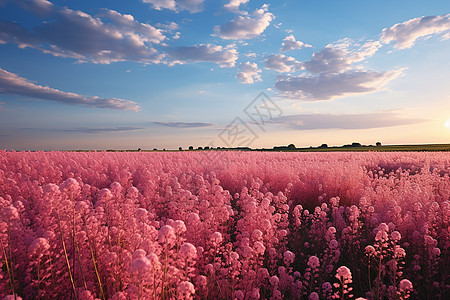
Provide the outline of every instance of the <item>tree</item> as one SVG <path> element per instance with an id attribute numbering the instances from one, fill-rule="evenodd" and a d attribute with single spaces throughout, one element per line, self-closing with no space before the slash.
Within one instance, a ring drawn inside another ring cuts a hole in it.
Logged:
<path id="1" fill-rule="evenodd" d="M 296 149 L 295 145 L 293 144 L 289 144 L 287 148 L 290 150 Z"/>
<path id="2" fill-rule="evenodd" d="M 382 145 L 381 142 L 376 142 L 376 146 L 379 147 Z"/>
<path id="3" fill-rule="evenodd" d="M 181 151 L 182 151 L 182 147 L 179 147 L 178 150 Z"/>
<path id="4" fill-rule="evenodd" d="M 320 147 L 319 145 L 319 148 L 328 148 L 328 145 L 324 143 L 324 145 L 323 143 Z"/>
<path id="5" fill-rule="evenodd" d="M 196 149 L 201 150 L 202 150 L 204 149 L 200 146 Z"/>
<path id="6" fill-rule="evenodd" d="M 140 148 L 139 147 L 137 151 L 139 151 L 139 152 L 143 150 Z"/>
<path id="7" fill-rule="evenodd" d="M 195 149 L 194 148 L 193 146 L 189 146 L 189 148 L 187 148 L 191 151 Z"/>

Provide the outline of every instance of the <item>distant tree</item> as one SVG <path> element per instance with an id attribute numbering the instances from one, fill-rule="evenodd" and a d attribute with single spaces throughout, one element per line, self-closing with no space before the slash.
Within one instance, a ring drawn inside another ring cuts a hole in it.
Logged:
<path id="1" fill-rule="evenodd" d="M 164 151 L 166 151 L 165 147 L 163 150 Z"/>
<path id="2" fill-rule="evenodd" d="M 194 149 L 193 146 L 189 146 L 189 150 L 192 151 Z"/>
<path id="3" fill-rule="evenodd" d="M 321 148 L 328 148 L 328 145 L 325 143 L 320 146 L 318 147 Z"/>
<path id="4" fill-rule="evenodd" d="M 202 150 L 204 149 L 200 146 L 196 149 L 201 150 Z"/>
<path id="5" fill-rule="evenodd" d="M 296 148 L 294 144 L 289 144 L 287 148 L 290 150 L 295 149 L 296 149 Z"/>
<path id="6" fill-rule="evenodd" d="M 361 147 L 361 144 L 357 142 L 353 142 L 351 146 L 354 147 Z"/>
<path id="7" fill-rule="evenodd" d="M 157 148 L 153 148 L 153 151 L 157 151 L 158 149 Z"/>
<path id="8" fill-rule="evenodd" d="M 181 151 L 182 151 L 182 147 L 179 147 L 178 150 Z"/>
<path id="9" fill-rule="evenodd" d="M 379 147 L 382 145 L 381 142 L 376 142 L 376 146 Z"/>
<path id="10" fill-rule="evenodd" d="M 140 148 L 138 148 L 139 153 L 141 151 L 143 150 Z"/>
<path id="11" fill-rule="evenodd" d="M 209 150 L 211 148 L 209 146 L 205 146 L 204 148 L 205 150 Z"/>

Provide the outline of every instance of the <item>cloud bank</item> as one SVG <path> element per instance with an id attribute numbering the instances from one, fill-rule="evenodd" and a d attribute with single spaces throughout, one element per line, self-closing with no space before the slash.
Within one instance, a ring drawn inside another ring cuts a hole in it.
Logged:
<path id="1" fill-rule="evenodd" d="M 89 62 L 106 64 L 119 61 L 135 61 L 143 63 L 159 63 L 163 57 L 153 48 L 153 44 L 159 44 L 166 38 L 161 31 L 149 24 L 137 22 L 132 15 L 122 14 L 114 10 L 104 9 L 99 15 L 95 17 L 81 11 L 67 8 L 61 8 L 45 0 L 26 0 L 18 3 L 19 5 L 40 17 L 44 18 L 44 22 L 31 30 L 27 29 L 16 23 L 4 21 L 0 21 L 0 43 L 14 42 L 21 48 L 30 47 L 55 56 L 74 58 L 81 62 Z"/>
<path id="2" fill-rule="evenodd" d="M 392 27 L 383 29 L 380 39 L 383 43 L 388 44 L 394 41 L 394 47 L 398 49 L 405 49 L 413 46 L 417 39 L 430 36 L 430 35 L 437 34 L 450 30 L 450 13 L 445 15 L 420 17 L 411 19 L 402 23 L 395 24 Z"/>
<path id="3" fill-rule="evenodd" d="M 204 0 L 142 0 L 143 3 L 151 4 L 152 8 L 156 10 L 160 10 L 165 9 L 172 10 L 177 12 L 182 10 L 186 10 L 192 13 L 196 13 L 202 11 L 203 9 L 203 4 Z"/>
<path id="4" fill-rule="evenodd" d="M 342 73 L 332 74 L 321 74 L 317 76 L 310 77 L 300 76 L 279 76 L 274 86 L 286 96 L 294 99 L 314 101 L 317 100 L 331 100 L 340 97 L 349 95 L 366 93 L 378 91 L 390 81 L 402 74 L 402 70 L 396 70 L 383 72 L 371 71 L 350 71 Z"/>
<path id="5" fill-rule="evenodd" d="M 74 93 L 62 91 L 52 88 L 35 84 L 24 78 L 0 68 L 0 93 L 5 94 L 9 94 L 45 100 L 53 101 L 66 104 L 75 105 L 82 105 L 90 107 L 138 111 L 139 109 L 139 105 L 132 101 L 115 98 L 111 98 L 89 97 Z"/>
<path id="6" fill-rule="evenodd" d="M 232 46 L 224 47 L 216 45 L 210 44 L 202 44 L 198 45 L 184 47 L 179 47 L 172 50 L 169 55 L 173 60 L 170 64 L 182 64 L 188 62 L 212 62 L 217 64 L 221 67 L 231 67 L 235 66 L 235 63 L 238 58 L 238 54 L 236 49 Z"/>
<path id="7" fill-rule="evenodd" d="M 197 128 L 208 127 L 216 125 L 215 123 L 203 122 L 165 122 L 159 121 L 161 122 L 151 122 L 156 125 L 169 127 L 182 128 Z"/>
<path id="8" fill-rule="evenodd" d="M 422 123 L 428 121 L 424 119 L 412 118 L 404 118 L 398 112 L 392 111 L 388 111 L 386 112 L 381 112 L 362 114 L 307 114 L 284 116 L 274 119 L 269 123 L 276 124 L 281 124 L 293 129 L 300 130 L 336 129 L 368 129 L 389 127 Z"/>
<path id="9" fill-rule="evenodd" d="M 265 65 L 266 69 L 271 69 L 281 73 L 286 72 L 293 72 L 301 70 L 304 68 L 302 63 L 298 62 L 295 58 L 286 56 L 281 54 L 273 54 L 275 55 L 270 55 L 265 61 Z"/>
<path id="10" fill-rule="evenodd" d="M 262 34 L 265 30 L 270 24 L 270 22 L 274 19 L 274 15 L 268 11 L 268 7 L 265 3 L 260 9 L 256 9 L 251 16 L 238 16 L 229 22 L 222 25 L 216 25 L 214 29 L 216 34 L 223 39 L 230 39 L 234 40 L 245 39 L 250 39 L 255 38 Z"/>

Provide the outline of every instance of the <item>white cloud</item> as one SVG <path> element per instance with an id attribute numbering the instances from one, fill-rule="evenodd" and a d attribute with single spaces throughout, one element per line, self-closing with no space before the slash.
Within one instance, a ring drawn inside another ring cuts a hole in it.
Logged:
<path id="1" fill-rule="evenodd" d="M 54 101 L 67 104 L 76 105 L 81 105 L 98 108 L 104 108 L 124 110 L 133 110 L 135 111 L 140 110 L 138 104 L 132 101 L 114 98 L 89 97 L 74 93 L 62 91 L 52 88 L 35 84 L 24 78 L 0 68 L 0 93 L 16 95 L 26 97 L 30 97 L 38 99 Z"/>
<path id="2" fill-rule="evenodd" d="M 391 27 L 383 29 L 380 40 L 384 43 L 387 44 L 394 42 L 394 48 L 400 49 L 411 48 L 417 39 L 450 30 L 450 14 L 446 15 L 434 16 L 420 17 L 411 19 L 402 23 L 398 23 Z"/>
<path id="3" fill-rule="evenodd" d="M 178 6 L 182 9 L 184 9 L 189 11 L 192 13 L 194 13 L 199 12 L 203 10 L 203 1 L 205 0 L 178 0 L 177 3 Z"/>
<path id="4" fill-rule="evenodd" d="M 293 72 L 298 71 L 303 69 L 303 65 L 294 58 L 280 54 L 276 54 L 274 55 L 270 55 L 265 61 L 265 66 L 267 69 L 271 69 L 281 73 L 284 72 Z"/>
<path id="5" fill-rule="evenodd" d="M 281 124 L 293 129 L 302 130 L 335 129 L 364 129 L 379 128 L 397 126 L 421 123 L 427 121 L 426 119 L 409 118 L 405 118 L 395 111 L 387 111 L 385 112 L 380 112 L 361 114 L 308 114 L 284 116 L 272 119 L 269 123 L 276 124 Z"/>
<path id="6" fill-rule="evenodd" d="M 161 126 L 171 127 L 180 128 L 197 128 L 208 127 L 216 125 L 215 123 L 205 122 L 166 122 L 161 121 L 157 122 L 153 122 L 153 124 Z"/>
<path id="7" fill-rule="evenodd" d="M 294 36 L 292 35 L 290 35 L 283 39 L 283 41 L 281 51 L 283 51 L 285 52 L 297 49 L 301 49 L 307 47 L 312 47 L 311 45 L 307 44 L 304 43 L 300 41 L 296 41 Z"/>
<path id="8" fill-rule="evenodd" d="M 155 26 L 155 27 L 170 31 L 176 30 L 180 27 L 179 26 L 177 23 L 173 22 L 169 22 L 165 24 L 160 23 L 156 23 Z"/>
<path id="9" fill-rule="evenodd" d="M 360 94 L 374 92 L 379 90 L 384 87 L 387 83 L 402 74 L 402 70 L 396 70 L 384 72 L 351 70 L 343 73 L 325 74 L 321 74 L 317 76 L 310 77 L 302 76 L 278 76 L 275 86 L 283 95 L 294 99 L 315 101 L 313 100 L 331 100 L 335 98 L 355 94 Z"/>
<path id="10" fill-rule="evenodd" d="M 152 7 L 157 10 L 166 9 L 172 10 L 176 10 L 176 4 L 175 0 L 142 0 L 143 3 L 152 4 Z"/>
<path id="11" fill-rule="evenodd" d="M 234 19 L 229 22 L 222 25 L 216 25 L 214 28 L 216 34 L 223 39 L 250 39 L 255 38 L 262 34 L 265 30 L 270 24 L 270 22 L 274 19 L 274 15 L 268 11 L 268 7 L 265 3 L 260 9 L 256 9 L 251 16 L 238 16 Z"/>
<path id="12" fill-rule="evenodd" d="M 172 10 L 174 11 L 187 10 L 192 13 L 196 13 L 202 11 L 203 9 L 203 4 L 204 0 L 142 0 L 143 2 L 144 3 L 151 4 L 153 8 L 157 10 L 166 9 Z"/>
<path id="13" fill-rule="evenodd" d="M 176 32 L 174 36 L 173 35 L 172 39 L 176 39 L 175 40 L 180 38 L 181 33 L 180 32 Z"/>
<path id="14" fill-rule="evenodd" d="M 381 46 L 381 43 L 377 41 L 368 41 L 361 46 L 348 39 L 343 39 L 333 44 L 329 44 L 318 52 L 314 53 L 311 60 L 304 62 L 304 66 L 309 72 L 322 74 L 331 73 L 338 73 L 346 71 L 352 68 L 352 64 L 363 60 L 374 55 Z"/>
<path id="15" fill-rule="evenodd" d="M 261 81 L 261 74 L 260 76 L 261 71 L 258 67 L 256 63 L 255 63 L 246 62 L 239 65 L 239 71 L 236 76 L 241 82 L 242 83 L 251 84 L 255 82 Z"/>
<path id="16" fill-rule="evenodd" d="M 230 0 L 230 2 L 224 5 L 225 8 L 229 10 L 234 12 L 238 12 L 241 4 L 245 4 L 249 2 L 249 0 Z"/>
<path id="17" fill-rule="evenodd" d="M 238 57 L 238 53 L 233 45 L 226 47 L 210 44 L 202 44 L 193 46 L 185 47 L 180 47 L 176 48 L 169 53 L 169 56 L 174 60 L 169 64 L 182 64 L 186 62 L 212 62 L 217 64 L 221 67 L 233 67 Z"/>
<path id="18" fill-rule="evenodd" d="M 119 61 L 136 61 L 144 63 L 157 63 L 161 61 L 162 55 L 157 53 L 151 44 L 158 44 L 166 38 L 160 30 L 148 24 L 138 22 L 133 16 L 106 9 L 98 16 L 94 17 L 81 11 L 72 10 L 68 8 L 62 8 L 52 5 L 47 7 L 47 19 L 32 30 L 28 30 L 16 23 L 0 21 L 0 40 L 7 42 L 11 41 L 17 44 L 20 48 L 31 47 L 56 56 L 75 58 L 81 62 L 108 63 Z M 43 0 L 29 0 L 23 3 L 43 2 Z M 33 6 L 28 6 L 32 12 L 37 9 Z"/>

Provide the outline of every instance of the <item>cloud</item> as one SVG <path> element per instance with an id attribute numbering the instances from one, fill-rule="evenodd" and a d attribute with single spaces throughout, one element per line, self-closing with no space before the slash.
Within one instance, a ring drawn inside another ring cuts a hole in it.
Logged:
<path id="1" fill-rule="evenodd" d="M 354 94 L 358 94 L 374 92 L 382 88 L 390 81 L 402 74 L 402 70 L 396 70 L 383 72 L 371 71 L 363 71 L 353 70 L 341 73 L 333 74 L 321 74 L 317 76 L 310 77 L 300 76 L 279 76 L 274 86 L 285 96 L 296 99 L 303 100 L 331 100 L 337 97 L 341 97 Z"/>
<path id="2" fill-rule="evenodd" d="M 392 111 L 388 111 L 386 112 L 381 112 L 362 114 L 307 114 L 284 116 L 273 119 L 270 123 L 275 124 L 281 124 L 293 129 L 300 130 L 336 129 L 368 129 L 389 127 L 421 123 L 427 121 L 426 119 L 412 118 L 404 118 L 398 112 Z"/>
<path id="3" fill-rule="evenodd" d="M 179 26 L 177 23 L 173 22 L 169 22 L 165 24 L 159 23 L 155 24 L 155 27 L 164 29 L 165 30 L 171 31 L 176 30 L 180 27 Z"/>
<path id="4" fill-rule="evenodd" d="M 54 101 L 67 104 L 76 105 L 81 105 L 98 108 L 104 108 L 124 110 L 131 110 L 135 111 L 139 110 L 139 105 L 132 101 L 115 98 L 111 98 L 89 97 L 74 93 L 62 91 L 52 88 L 35 84 L 24 78 L 0 68 L 0 93 L 5 94 L 9 94 L 45 100 Z"/>
<path id="5" fill-rule="evenodd" d="M 315 52 L 312 56 L 311 60 L 304 62 L 304 66 L 309 72 L 319 74 L 340 73 L 349 70 L 352 64 L 363 60 L 374 55 L 381 46 L 380 41 L 367 41 L 361 46 L 348 39 L 343 39 L 334 44 L 329 44 L 318 52 Z"/>
<path id="6" fill-rule="evenodd" d="M 214 28 L 216 34 L 223 39 L 250 39 L 255 38 L 262 34 L 265 30 L 270 24 L 270 22 L 274 19 L 274 15 L 268 11 L 268 7 L 265 3 L 260 9 L 256 9 L 251 16 L 238 16 L 234 19 L 229 22 L 222 25 L 216 25 Z"/>
<path id="7" fill-rule="evenodd" d="M 251 84 L 262 80 L 260 75 L 261 71 L 258 67 L 256 63 L 254 63 L 247 62 L 239 65 L 239 71 L 236 76 L 241 82 L 242 83 Z"/>
<path id="8" fill-rule="evenodd" d="M 230 2 L 224 5 L 225 8 L 230 11 L 235 12 L 239 12 L 239 8 L 241 4 L 245 4 L 249 2 L 249 0 L 230 0 Z"/>
<path id="9" fill-rule="evenodd" d="M 395 24 L 392 27 L 383 29 L 381 34 L 380 41 L 387 44 L 394 42 L 394 48 L 401 49 L 411 48 L 417 39 L 444 32 L 450 29 L 450 13 L 445 15 L 420 17 L 411 19 L 402 23 Z"/>
<path id="10" fill-rule="evenodd" d="M 56 129 L 55 131 L 69 132 L 94 133 L 107 133 L 124 132 L 140 130 L 146 129 L 143 127 L 113 127 L 105 128 L 103 127 L 99 128 L 95 128 L 87 127 L 89 128 L 84 128 L 64 129 Z"/>
<path id="11" fill-rule="evenodd" d="M 20 3 L 22 7 L 42 16 L 46 17 L 42 23 L 33 29 L 29 30 L 16 23 L 0 21 L 0 42 L 6 43 L 12 41 L 22 48 L 30 47 L 55 56 L 74 58 L 81 62 L 87 61 L 106 64 L 119 61 L 135 61 L 145 63 L 159 63 L 163 57 L 152 45 L 161 43 L 166 38 L 161 31 L 149 24 L 137 22 L 132 15 L 122 14 L 113 10 L 105 9 L 97 16 L 92 16 L 81 11 L 58 7 L 45 0 L 27 0 Z M 42 8 L 42 3 L 50 3 Z"/>
<path id="12" fill-rule="evenodd" d="M 175 11 L 186 10 L 187 10 L 192 13 L 196 13 L 202 11 L 203 9 L 203 1 L 205 0 L 142 0 L 143 3 L 151 4 L 154 9 L 158 10 L 167 9 Z"/>
<path id="13" fill-rule="evenodd" d="M 162 122 L 153 122 L 153 124 L 161 126 L 171 127 L 180 128 L 197 128 L 208 127 L 216 125 L 215 123 L 203 122 L 164 122 L 160 121 Z"/>
<path id="14" fill-rule="evenodd" d="M 172 50 L 168 55 L 174 60 L 169 64 L 182 64 L 186 62 L 212 62 L 217 64 L 221 67 L 233 67 L 238 57 L 238 53 L 233 45 L 226 47 L 210 44 L 202 44 L 198 45 L 185 47 L 179 47 Z"/>
<path id="15" fill-rule="evenodd" d="M 283 39 L 283 41 L 281 51 L 287 52 L 288 51 L 305 48 L 306 47 L 312 47 L 311 45 L 307 44 L 304 43 L 300 41 L 296 41 L 294 36 L 292 35 L 290 35 Z"/>
<path id="16" fill-rule="evenodd" d="M 267 69 L 271 69 L 281 73 L 284 72 L 291 72 L 301 70 L 303 69 L 303 65 L 294 58 L 280 54 L 276 54 L 274 55 L 270 55 L 265 61 L 265 65 Z"/>

